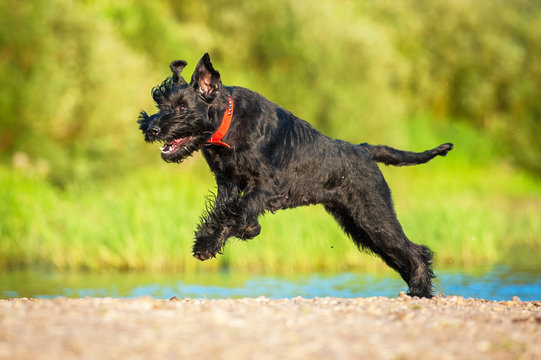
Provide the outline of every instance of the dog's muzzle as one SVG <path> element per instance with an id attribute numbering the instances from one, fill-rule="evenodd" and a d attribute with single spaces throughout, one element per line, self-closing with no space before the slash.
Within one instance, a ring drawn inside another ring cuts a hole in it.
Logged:
<path id="1" fill-rule="evenodd" d="M 149 136 L 155 137 L 159 135 L 161 129 L 156 126 L 152 125 L 150 126 L 149 126 L 146 132 Z"/>

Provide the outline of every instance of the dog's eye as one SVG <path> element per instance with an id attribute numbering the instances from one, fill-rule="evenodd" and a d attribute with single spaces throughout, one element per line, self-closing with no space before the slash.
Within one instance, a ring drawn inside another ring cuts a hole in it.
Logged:
<path id="1" fill-rule="evenodd" d="M 178 105 L 176 108 L 177 111 L 185 111 L 186 109 L 186 107 L 182 105 Z"/>

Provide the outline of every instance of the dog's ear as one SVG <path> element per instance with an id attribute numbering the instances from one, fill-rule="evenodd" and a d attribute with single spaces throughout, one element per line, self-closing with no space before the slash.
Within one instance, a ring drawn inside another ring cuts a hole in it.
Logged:
<path id="1" fill-rule="evenodd" d="M 187 64 L 187 62 L 183 60 L 175 60 L 170 64 L 170 68 L 173 73 L 173 80 L 174 84 L 181 86 L 187 85 L 187 83 L 183 77 L 180 74 L 183 69 Z"/>
<path id="2" fill-rule="evenodd" d="M 215 93 L 222 87 L 221 78 L 219 72 L 214 69 L 210 60 L 209 54 L 205 53 L 197 65 L 195 70 L 192 76 L 191 85 L 194 86 L 195 90 L 201 94 L 204 98 L 208 100 L 212 98 Z"/>

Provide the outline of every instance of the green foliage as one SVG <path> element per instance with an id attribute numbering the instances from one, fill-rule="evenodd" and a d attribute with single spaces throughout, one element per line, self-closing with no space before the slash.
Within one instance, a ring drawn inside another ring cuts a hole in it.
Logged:
<path id="1" fill-rule="evenodd" d="M 232 6 L 230 1 L 191 1 L 189 6 L 170 4 L 181 23 L 199 25 L 216 40 L 209 47 L 230 76 L 249 70 L 250 80 L 235 81 L 254 87 L 334 136 L 357 140 L 360 131 L 376 141 L 402 143 L 403 124 L 414 115 L 421 114 L 448 122 L 463 121 L 480 129 L 500 145 L 498 155 L 503 156 L 510 154 L 520 165 L 537 172 L 541 171 L 538 160 L 541 150 L 537 136 L 541 131 L 541 106 L 538 100 L 538 85 L 541 79 L 541 3 L 524 0 L 500 0 L 483 2 L 428 0 L 341 2 L 318 2 L 317 7 L 309 0 L 261 2 L 238 1 Z"/>
<path id="2" fill-rule="evenodd" d="M 501 145 L 499 155 L 508 153 L 521 165 L 539 173 L 541 169 L 538 159 L 541 154 L 541 145 L 537 138 L 541 131 L 541 103 L 536 100 L 541 76 L 541 3 L 526 0 L 467 1 L 449 1 L 409 0 L 398 2 L 379 2 L 370 6 L 378 22 L 392 25 L 393 42 L 408 63 L 409 75 L 406 83 L 409 100 L 409 110 L 426 112 L 432 116 L 463 120 L 481 129 Z"/>
<path id="3" fill-rule="evenodd" d="M 147 67 L 143 59 L 132 52 L 116 35 L 110 24 L 96 17 L 94 12 L 79 5 L 75 2 L 63 0 L 22 2 L 8 0 L 2 3 L 0 46 L 2 50 L 0 77 L 3 85 L 0 91 L 2 118 L 0 126 L 0 150 L 9 154 L 21 153 L 28 154 L 33 161 L 41 161 L 53 182 L 62 185 L 72 180 L 86 179 L 107 174 L 125 163 L 136 159 L 135 153 L 139 148 L 133 126 L 136 113 L 133 104 L 148 102 L 137 87 L 150 87 L 153 82 L 146 82 L 134 75 L 143 71 Z"/>
<path id="4" fill-rule="evenodd" d="M 0 147 L 6 162 L 15 152 L 24 152 L 36 161 L 40 158 L 50 166 L 49 176 L 56 183 L 65 184 L 71 181 L 105 176 L 112 171 L 132 166 L 141 156 L 142 146 L 133 122 L 139 109 L 150 105 L 149 89 L 168 75 L 168 62 L 176 58 L 185 58 L 193 66 L 203 52 L 209 50 L 226 83 L 253 88 L 311 122 L 330 135 L 353 141 L 369 141 L 403 146 L 419 144 L 418 138 L 407 139 L 402 135 L 405 126 L 420 114 L 439 122 L 466 122 L 499 144 L 497 156 L 510 156 L 526 168 L 539 172 L 540 144 L 536 137 L 541 131 L 541 108 L 537 92 L 541 77 L 541 3 L 522 0 L 481 2 L 430 0 L 343 2 L 320 1 L 316 6 L 310 1 L 219 1 L 204 0 L 139 2 L 99 0 L 82 2 L 33 0 L 24 2 L 7 0 L 0 5 L 0 82 L 0 106 L 3 116 L 0 125 Z"/>
<path id="5" fill-rule="evenodd" d="M 225 84 L 245 86 L 259 92 L 308 121 L 327 134 L 354 142 L 387 143 L 399 148 L 424 149 L 449 140 L 457 146 L 449 156 L 419 168 L 383 169 L 394 191 L 400 219 L 412 240 L 434 247 L 439 264 L 462 265 L 509 260 L 512 254 L 534 254 L 539 251 L 541 232 L 537 218 L 541 196 L 539 181 L 541 148 L 541 106 L 537 96 L 541 76 L 541 3 L 527 0 L 467 1 L 463 0 L 345 1 L 247 1 L 201 0 L 136 2 L 125 0 L 33 0 L 27 1 L 3 0 L 0 9 L 0 268 L 23 267 L 37 264 L 58 268 L 177 269 L 181 270 L 212 269 L 219 267 L 298 270 L 380 268 L 380 260 L 360 255 L 329 216 L 319 207 L 285 212 L 263 218 L 263 233 L 257 241 L 233 242 L 220 260 L 199 264 L 190 257 L 191 240 L 207 189 L 214 186 L 200 159 L 178 168 L 162 164 L 152 147 L 145 145 L 135 123 L 139 110 L 152 108 L 150 89 L 170 74 L 167 66 L 172 59 L 186 59 L 190 64 L 184 74 L 187 80 L 200 56 L 208 50 Z"/>

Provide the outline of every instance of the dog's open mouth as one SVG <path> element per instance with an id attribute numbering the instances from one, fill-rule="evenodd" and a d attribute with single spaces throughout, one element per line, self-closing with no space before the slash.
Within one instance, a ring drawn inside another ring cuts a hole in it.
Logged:
<path id="1" fill-rule="evenodd" d="M 166 142 L 163 147 L 160 147 L 162 154 L 166 155 L 175 153 L 177 151 L 191 139 L 191 136 L 175 139 L 171 141 Z"/>

